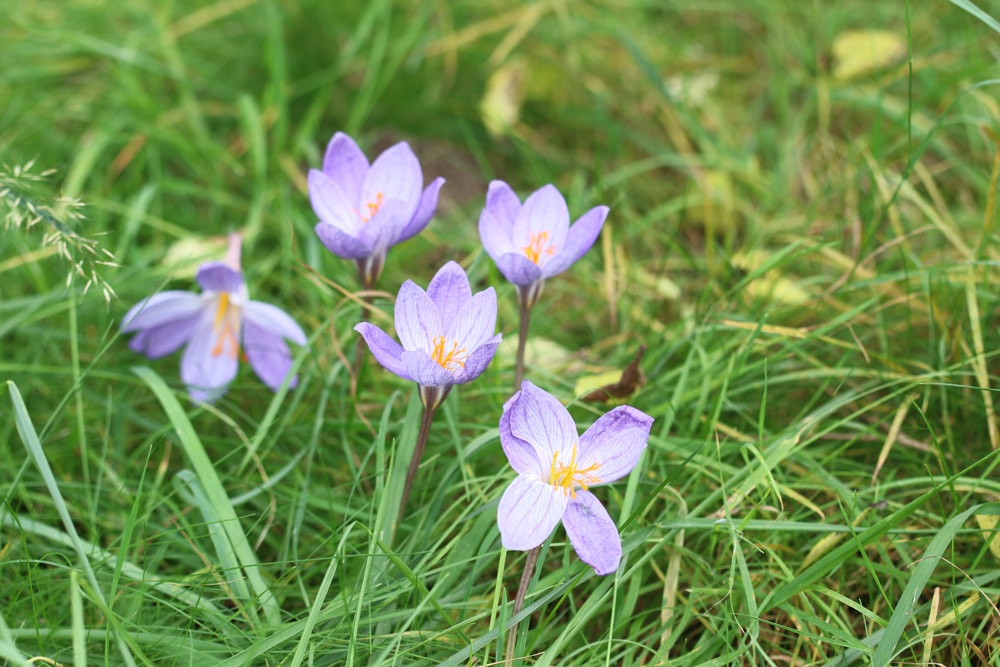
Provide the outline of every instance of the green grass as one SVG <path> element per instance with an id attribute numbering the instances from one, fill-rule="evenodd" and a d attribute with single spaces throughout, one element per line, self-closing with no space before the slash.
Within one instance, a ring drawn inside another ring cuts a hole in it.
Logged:
<path id="1" fill-rule="evenodd" d="M 14 3 L 0 28 L 0 189 L 6 225 L 0 239 L 0 376 L 8 388 L 0 405 L 0 657 L 13 665 L 483 665 L 502 663 L 523 554 L 501 551 L 495 507 L 512 474 L 498 443 L 497 422 L 513 381 L 513 358 L 505 349 L 481 378 L 452 392 L 437 416 L 403 524 L 390 527 L 420 415 L 413 388 L 367 360 L 353 392 L 350 364 L 359 312 L 353 266 L 330 255 L 315 238 L 304 177 L 336 130 L 350 132 L 369 154 L 405 138 L 420 157 L 426 178 L 446 176 L 439 213 L 424 234 L 391 250 L 376 303 L 390 325 L 390 299 L 407 277 L 423 285 L 448 258 L 462 262 L 478 287 L 497 286 L 503 335 L 516 338 L 517 296 L 480 248 L 476 223 L 489 179 L 505 179 L 523 194 L 552 181 L 567 196 L 574 217 L 602 202 L 613 209 L 600 240 L 585 258 L 548 284 L 532 319 L 532 338 L 552 343 L 532 359 L 527 377 L 566 402 L 582 429 L 609 407 L 575 400 L 578 379 L 625 366 L 643 343 L 645 384 L 628 402 L 656 417 L 648 450 L 629 479 L 597 491 L 621 529 L 626 556 L 617 574 L 599 578 L 575 556 L 561 528 L 547 542 L 519 624 L 519 665 L 1000 665 L 1000 537 L 988 528 L 1000 512 L 995 399 L 999 376 L 997 186 L 1000 169 L 1000 106 L 996 101 L 996 10 L 984 3 L 921 3 L 758 0 L 478 3 L 148 0 L 136 3 Z M 126 308 L 159 289 L 191 289 L 191 270 L 221 234 L 245 230 L 244 267 L 252 296 L 287 308 L 309 334 L 296 389 L 273 395 L 245 367 L 223 400 L 210 407 L 190 404 L 178 379 L 178 355 L 149 363 L 129 350 L 117 327 Z M 844 78 L 837 44 L 855 30 L 886 30 L 899 41 L 886 61 Z M 491 78 L 504 94 L 519 116 L 492 135 L 481 117 Z"/>

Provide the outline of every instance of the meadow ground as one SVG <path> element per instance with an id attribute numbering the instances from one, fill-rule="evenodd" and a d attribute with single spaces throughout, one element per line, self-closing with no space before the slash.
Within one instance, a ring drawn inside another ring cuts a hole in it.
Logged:
<path id="1" fill-rule="evenodd" d="M 90 2 L 11 3 L 0 26 L 0 208 L 0 375 L 7 389 L 0 406 L 0 656 L 12 665 L 486 665 L 502 663 L 545 665 L 1000 665 L 1000 563 L 998 454 L 997 183 L 1000 170 L 999 23 L 971 2 L 741 0 L 469 2 L 269 0 Z M 593 376 L 621 371 L 644 344 L 644 384 L 626 401 L 656 418 L 648 448 L 629 478 L 596 491 L 620 526 L 625 556 L 618 572 L 601 578 L 577 558 L 560 527 L 544 545 L 512 651 L 504 644 L 525 554 L 501 549 L 495 508 L 513 473 L 499 445 L 497 422 L 514 383 L 510 344 L 517 336 L 517 295 L 481 248 L 476 224 L 489 181 L 498 177 L 523 195 L 552 182 L 566 195 L 573 217 L 600 203 L 612 209 L 598 243 L 581 261 L 548 283 L 532 318 L 528 378 L 567 404 L 582 430 L 611 406 L 580 399 Z M 406 278 L 423 285 L 450 258 L 466 267 L 476 288 L 497 287 L 504 347 L 482 377 L 453 391 L 437 415 L 404 520 L 388 531 L 420 417 L 415 388 L 366 358 L 351 382 L 360 308 L 354 267 L 328 253 L 315 236 L 305 177 L 336 130 L 350 133 L 369 154 L 405 138 L 421 160 L 425 178 L 446 177 L 436 218 L 421 235 L 390 250 L 371 319 L 391 328 L 391 301 Z M 118 325 L 127 308 L 160 289 L 192 289 L 196 262 L 220 257 L 224 234 L 242 229 L 244 268 L 251 295 L 290 311 L 311 339 L 297 354 L 299 387 L 273 394 L 244 366 L 225 398 L 209 406 L 190 402 L 178 377 L 178 354 L 149 362 L 129 349 Z"/>

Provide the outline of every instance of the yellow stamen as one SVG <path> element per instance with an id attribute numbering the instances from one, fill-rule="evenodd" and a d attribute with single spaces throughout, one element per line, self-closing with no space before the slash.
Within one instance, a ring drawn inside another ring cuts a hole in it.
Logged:
<path id="1" fill-rule="evenodd" d="M 431 356 L 434 361 L 447 370 L 454 371 L 460 368 L 464 368 L 464 361 L 467 356 L 465 348 L 458 348 L 458 341 L 453 341 L 450 350 L 446 351 L 446 338 L 442 335 L 433 339 L 433 348 Z M 458 367 L 456 368 L 451 368 L 452 364 Z"/>
<path id="2" fill-rule="evenodd" d="M 367 212 L 363 213 L 354 208 L 353 212 L 361 219 L 363 223 L 366 223 L 374 217 L 380 208 L 384 201 L 384 196 L 382 192 L 377 193 L 375 201 L 366 203 L 365 206 Z"/>
<path id="3" fill-rule="evenodd" d="M 545 231 L 538 233 L 530 233 L 530 244 L 521 248 L 530 261 L 537 265 L 543 253 L 550 256 L 555 254 L 556 248 L 551 245 L 547 245 L 549 240 L 549 231 Z"/>
<path id="4" fill-rule="evenodd" d="M 600 463 L 594 463 L 585 468 L 577 468 L 577 446 L 575 442 L 572 448 L 571 459 L 568 465 L 559 462 L 559 452 L 554 453 L 549 476 L 549 484 L 563 489 L 564 493 L 569 494 L 572 498 L 576 498 L 576 487 L 586 490 L 592 485 L 600 483 L 601 479 L 592 473 L 600 469 Z"/>
<path id="5" fill-rule="evenodd" d="M 232 359 L 238 358 L 240 352 L 239 339 L 239 308 L 231 304 L 228 292 L 221 292 L 214 322 L 214 333 L 216 337 L 216 341 L 211 351 L 212 356 L 218 356 L 224 352 Z"/>

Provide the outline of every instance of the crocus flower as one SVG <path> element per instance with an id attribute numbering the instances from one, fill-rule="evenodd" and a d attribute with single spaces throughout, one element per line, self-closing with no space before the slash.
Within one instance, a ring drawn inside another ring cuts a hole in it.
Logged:
<path id="1" fill-rule="evenodd" d="M 407 143 L 400 142 L 386 150 L 370 165 L 365 155 L 348 135 L 337 132 L 328 145 L 321 170 L 311 169 L 308 175 L 309 196 L 314 211 L 321 221 L 314 228 L 320 240 L 333 254 L 356 262 L 363 286 L 369 290 L 380 275 L 388 248 L 418 234 L 428 224 L 436 209 L 439 190 L 445 180 L 438 177 L 424 190 L 420 164 Z"/>
<path id="2" fill-rule="evenodd" d="M 232 234 L 226 262 L 205 262 L 198 268 L 196 280 L 204 291 L 200 294 L 183 291 L 166 291 L 155 294 L 131 308 L 122 320 L 122 332 L 136 334 L 129 344 L 130 348 L 153 359 L 169 354 L 186 345 L 181 361 L 181 378 L 193 400 L 210 402 L 219 398 L 236 375 L 240 356 L 248 361 L 259 378 L 273 390 L 279 389 L 290 372 L 292 361 L 286 338 L 301 346 L 306 344 L 306 336 L 300 327 L 287 313 L 270 304 L 250 300 L 240 267 L 240 235 Z M 292 376 L 289 384 L 294 387 L 298 378 Z"/>
<path id="3" fill-rule="evenodd" d="M 630 472 L 645 449 L 653 418 L 631 406 L 619 406 L 601 417 L 580 437 L 567 409 L 551 395 L 525 380 L 521 390 L 505 403 L 499 425 L 501 444 L 510 463 L 518 475 L 503 493 L 498 509 L 498 523 L 504 548 L 516 550 L 530 550 L 541 544 L 561 520 L 577 555 L 600 575 L 612 573 L 618 568 L 621 556 L 621 543 L 615 523 L 589 488 L 618 480 Z"/>
<path id="4" fill-rule="evenodd" d="M 490 183 L 484 208 L 479 219 L 479 233 L 484 247 L 503 275 L 518 288 L 519 297 L 523 306 L 531 308 L 541 293 L 545 280 L 562 272 L 579 259 L 590 249 L 600 232 L 609 210 L 606 206 L 594 207 L 582 216 L 571 226 L 568 208 L 563 197 L 553 185 L 549 184 L 531 194 L 522 205 L 518 197 L 506 183 L 497 180 Z"/>
<path id="5" fill-rule="evenodd" d="M 431 281 L 426 292 L 409 279 L 401 286 L 395 304 L 395 326 L 400 344 L 373 324 L 362 322 L 355 327 L 365 340 L 376 359 L 383 367 L 401 377 L 419 383 L 425 408 L 433 409 L 442 402 L 453 385 L 466 383 L 478 377 L 491 361 L 501 340 L 501 335 L 495 334 L 497 310 L 496 294 L 492 287 L 473 295 L 467 275 L 457 263 L 450 261 L 441 268 Z"/>

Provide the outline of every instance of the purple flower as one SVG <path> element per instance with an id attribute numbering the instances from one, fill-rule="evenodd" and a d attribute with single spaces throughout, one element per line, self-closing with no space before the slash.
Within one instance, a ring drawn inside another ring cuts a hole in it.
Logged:
<path id="1" fill-rule="evenodd" d="M 232 234 L 227 262 L 205 262 L 198 268 L 196 280 L 204 291 L 200 294 L 183 291 L 166 291 L 155 294 L 131 308 L 122 320 L 122 333 L 137 333 L 129 344 L 130 348 L 153 359 L 169 354 L 186 345 L 181 362 L 181 378 L 193 400 L 211 402 L 223 396 L 226 387 L 236 376 L 240 356 L 248 361 L 259 378 L 274 391 L 278 390 L 291 370 L 292 360 L 285 338 L 304 346 L 307 341 L 304 332 L 288 314 L 273 305 L 250 300 L 239 265 L 239 234 Z M 295 386 L 297 378 L 291 377 L 290 385 Z"/>
<path id="2" fill-rule="evenodd" d="M 445 180 L 438 177 L 424 190 L 420 164 L 407 143 L 400 142 L 386 150 L 370 165 L 365 155 L 348 135 L 338 132 L 328 144 L 321 171 L 310 169 L 308 177 L 309 195 L 313 209 L 321 221 L 314 228 L 320 240 L 334 255 L 356 261 L 364 288 L 370 289 L 380 275 L 388 248 L 416 235 L 428 224 L 436 209 L 439 190 Z"/>
<path id="3" fill-rule="evenodd" d="M 631 406 L 620 406 L 602 416 L 580 437 L 569 413 L 557 399 L 526 380 L 521 389 L 504 406 L 499 425 L 501 443 L 511 465 L 519 475 L 505 490 L 498 508 L 498 523 L 504 548 L 516 550 L 529 550 L 541 544 L 561 520 L 577 555 L 600 575 L 612 573 L 618 568 L 621 556 L 621 543 L 616 526 L 603 506 L 588 488 L 620 479 L 632 470 L 646 446 L 653 418 Z"/>
<path id="4" fill-rule="evenodd" d="M 501 340 L 501 335 L 495 334 L 497 311 L 496 293 L 492 287 L 473 295 L 467 275 L 457 263 L 450 261 L 442 267 L 432 279 L 426 292 L 408 279 L 400 288 L 395 304 L 395 327 L 402 346 L 376 326 L 364 321 L 354 327 L 363 337 L 376 359 L 383 367 L 401 377 L 419 383 L 424 406 L 432 409 L 443 401 L 451 386 L 468 382 L 480 375 L 491 361 Z"/>
<path id="5" fill-rule="evenodd" d="M 546 279 L 564 271 L 590 249 L 600 232 L 609 210 L 607 206 L 598 206 L 588 211 L 571 226 L 569 213 L 565 200 L 553 185 L 547 185 L 531 194 L 522 205 L 517 196 L 507 184 L 497 180 L 490 183 L 485 206 L 479 220 L 479 232 L 484 248 L 507 279 L 518 287 L 519 298 L 524 306 L 530 308 L 540 295 Z"/>

